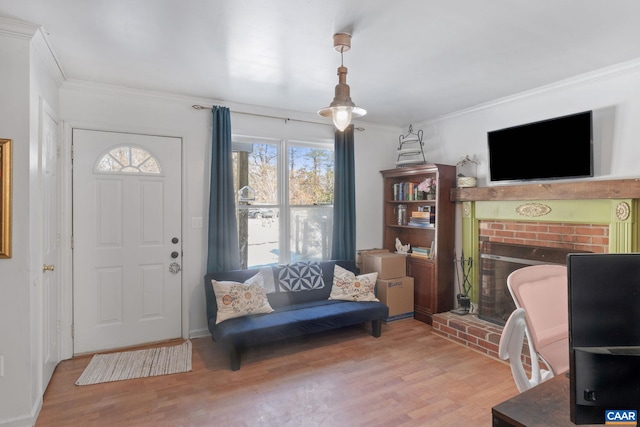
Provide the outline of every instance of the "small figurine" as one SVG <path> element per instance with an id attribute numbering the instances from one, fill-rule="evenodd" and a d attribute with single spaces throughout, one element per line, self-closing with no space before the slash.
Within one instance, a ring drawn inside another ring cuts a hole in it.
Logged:
<path id="1" fill-rule="evenodd" d="M 400 242 L 399 238 L 396 238 L 395 241 L 395 247 L 397 252 L 400 253 L 408 253 L 410 249 L 410 244 L 402 245 L 401 240 Z"/>

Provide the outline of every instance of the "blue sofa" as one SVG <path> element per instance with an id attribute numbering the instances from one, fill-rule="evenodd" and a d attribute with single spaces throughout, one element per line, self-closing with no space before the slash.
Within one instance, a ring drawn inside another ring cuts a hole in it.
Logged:
<path id="1" fill-rule="evenodd" d="M 262 270 L 263 274 L 272 272 L 277 283 L 280 271 L 284 266 L 276 266 L 258 269 L 239 270 L 207 274 L 204 279 L 208 325 L 213 340 L 225 348 L 229 353 L 231 370 L 238 370 L 240 366 L 241 351 L 245 348 L 288 338 L 371 321 L 373 337 L 380 337 L 382 321 L 388 317 L 389 309 L 384 303 L 372 301 L 351 301 L 329 300 L 333 281 L 334 268 L 336 264 L 357 274 L 357 269 L 353 261 L 326 261 L 318 263 L 321 269 L 324 288 L 295 291 L 278 291 L 267 293 L 267 298 L 274 311 L 266 314 L 255 314 L 228 319 L 216 324 L 217 316 L 217 303 L 211 280 L 222 281 L 232 281 L 242 283 Z"/>

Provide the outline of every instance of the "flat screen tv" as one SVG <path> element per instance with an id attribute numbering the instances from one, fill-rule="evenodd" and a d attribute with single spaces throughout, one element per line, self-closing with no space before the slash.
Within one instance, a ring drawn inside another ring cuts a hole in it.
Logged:
<path id="1" fill-rule="evenodd" d="M 623 254 L 568 254 L 567 259 L 569 315 L 568 321 L 569 329 L 570 418 L 574 424 L 602 424 L 606 422 L 606 411 L 613 410 L 635 411 L 640 414 L 640 253 L 627 253 Z"/>
<path id="2" fill-rule="evenodd" d="M 488 132 L 489 171 L 491 181 L 523 181 L 589 177 L 593 177 L 592 111 L 574 114 Z"/>

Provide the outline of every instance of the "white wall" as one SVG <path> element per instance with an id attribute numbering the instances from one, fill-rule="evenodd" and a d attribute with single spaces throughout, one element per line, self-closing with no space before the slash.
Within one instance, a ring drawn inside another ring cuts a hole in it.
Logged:
<path id="1" fill-rule="evenodd" d="M 30 325 L 29 310 L 30 292 L 29 267 L 29 176 L 29 42 L 28 37 L 8 36 L 2 35 L 0 39 L 0 57 L 12 59 L 0 61 L 0 90 L 3 100 L 0 104 L 0 120 L 1 138 L 13 139 L 13 144 L 12 257 L 8 259 L 0 259 L 0 355 L 4 360 L 4 376 L 0 378 L 0 424 L 19 418 L 30 412 L 29 398 L 31 389 L 30 342 Z"/>
<path id="2" fill-rule="evenodd" d="M 232 112 L 231 122 L 233 133 L 239 135 L 284 138 L 307 141 L 333 141 L 333 127 L 240 114 L 241 112 L 305 120 L 319 120 L 315 116 L 201 99 L 186 98 L 96 85 L 83 82 L 68 82 L 63 85 L 61 100 L 61 115 L 69 126 L 93 129 L 181 137 L 183 142 L 183 276 L 185 323 L 184 336 L 197 336 L 207 334 L 203 284 L 206 265 L 207 222 L 211 128 L 211 110 L 192 110 L 191 104 L 228 106 Z M 378 170 L 393 167 L 395 145 L 400 129 L 364 124 L 358 124 L 366 128 L 365 132 L 356 131 L 356 185 L 358 192 L 356 207 L 358 213 L 357 234 L 357 247 L 380 246 L 382 241 L 381 190 L 382 181 Z M 190 220 L 195 217 L 205 218 L 203 229 L 192 229 Z"/>
<path id="3" fill-rule="evenodd" d="M 40 250 L 38 230 L 42 221 L 41 210 L 33 206 L 38 194 L 38 167 L 39 149 L 38 132 L 40 99 L 46 99 L 52 107 L 58 108 L 58 88 L 56 80 L 52 76 L 50 64 L 45 59 L 49 53 L 42 34 L 36 26 L 8 20 L 0 19 L 0 27 L 4 30 L 0 36 L 0 77 L 0 91 L 2 98 L 0 105 L 0 138 L 13 139 L 12 180 L 13 185 L 12 204 L 12 258 L 0 260 L 0 356 L 3 360 L 3 375 L 0 379 L 0 426 L 32 426 L 42 401 L 43 389 L 41 380 L 42 354 L 41 314 L 42 310 L 42 289 L 39 283 L 38 258 L 33 258 Z"/>

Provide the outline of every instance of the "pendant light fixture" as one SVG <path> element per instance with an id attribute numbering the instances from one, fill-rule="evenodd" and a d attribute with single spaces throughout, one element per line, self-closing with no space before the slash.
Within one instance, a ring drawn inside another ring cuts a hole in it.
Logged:
<path id="1" fill-rule="evenodd" d="M 318 111 L 319 115 L 332 118 L 335 126 L 338 130 L 343 131 L 350 125 L 352 118 L 362 117 L 366 114 L 366 110 L 356 106 L 350 97 L 350 87 L 346 84 L 347 69 L 343 64 L 343 53 L 351 49 L 351 35 L 347 33 L 337 33 L 333 35 L 334 45 L 334 49 L 341 53 L 341 65 L 338 69 L 339 82 L 335 88 L 335 96 L 329 107 L 324 108 Z"/>

